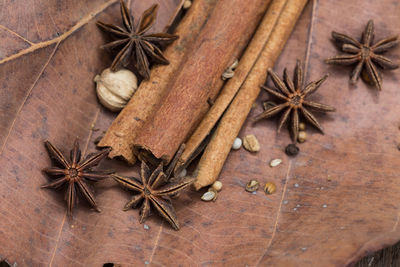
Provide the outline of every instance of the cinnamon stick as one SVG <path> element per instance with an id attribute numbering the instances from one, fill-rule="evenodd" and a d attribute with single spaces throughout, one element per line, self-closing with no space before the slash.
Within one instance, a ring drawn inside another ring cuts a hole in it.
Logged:
<path id="1" fill-rule="evenodd" d="M 227 66 L 232 63 L 234 55 L 242 51 L 253 33 L 266 9 L 268 1 L 262 0 L 254 0 L 250 2 L 241 0 L 219 0 L 216 5 L 209 19 L 196 40 L 191 46 L 191 53 L 186 54 L 179 71 L 175 73 L 175 77 L 169 81 L 168 85 L 170 89 L 155 112 L 145 123 L 140 131 L 140 135 L 135 138 L 134 147 L 136 153 L 142 153 L 145 157 L 149 155 L 168 163 L 178 148 L 200 121 L 210 107 L 207 100 L 215 98 L 221 87 L 221 75 Z"/>
<path id="2" fill-rule="evenodd" d="M 245 82 L 223 116 L 212 137 L 210 142 L 206 148 L 198 166 L 198 175 L 194 186 L 197 190 L 205 186 L 212 184 L 217 178 L 231 149 L 234 140 L 237 136 L 250 110 L 260 91 L 260 86 L 266 80 L 267 72 L 267 68 L 272 67 L 277 58 L 282 50 L 294 27 L 298 18 L 308 0 L 287 0 L 283 9 L 279 16 L 275 26 L 260 56 L 252 69 Z"/>
<path id="3" fill-rule="evenodd" d="M 274 27 L 287 1 L 273 1 L 269 7 L 253 38 L 247 48 L 244 54 L 241 58 L 233 76 L 224 86 L 221 92 L 215 102 L 194 132 L 186 143 L 186 147 L 176 167 L 176 171 L 178 172 L 182 166 L 187 165 L 190 160 L 199 148 L 202 143 L 209 134 L 228 106 L 245 80 L 256 61 L 269 38 Z"/>
<path id="4" fill-rule="evenodd" d="M 162 99 L 168 90 L 167 84 L 179 67 L 183 59 L 183 55 L 187 52 L 190 45 L 194 41 L 207 20 L 211 12 L 216 5 L 216 1 L 195 1 L 176 29 L 175 33 L 179 35 L 179 39 L 167 48 L 164 52 L 165 57 L 171 62 L 168 66 L 158 65 L 152 68 L 149 81 L 142 81 L 139 87 L 125 108 L 120 113 L 109 128 L 97 146 L 104 147 L 109 146 L 113 148 L 108 157 L 113 158 L 119 156 L 123 158 L 130 164 L 134 164 L 136 160 L 132 150 L 134 139 L 140 133 L 140 129 L 143 124 L 153 113 L 155 108 Z"/>

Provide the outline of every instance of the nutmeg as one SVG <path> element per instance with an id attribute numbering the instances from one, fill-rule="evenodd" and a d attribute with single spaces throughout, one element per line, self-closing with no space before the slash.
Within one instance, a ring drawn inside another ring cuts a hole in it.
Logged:
<path id="1" fill-rule="evenodd" d="M 121 69 L 115 72 L 112 72 L 109 67 L 100 74 L 95 76 L 94 80 L 96 83 L 96 90 L 98 98 L 101 104 L 108 109 L 112 111 L 120 111 L 127 103 L 131 97 L 138 87 L 137 82 L 137 78 L 134 73 L 126 69 Z"/>

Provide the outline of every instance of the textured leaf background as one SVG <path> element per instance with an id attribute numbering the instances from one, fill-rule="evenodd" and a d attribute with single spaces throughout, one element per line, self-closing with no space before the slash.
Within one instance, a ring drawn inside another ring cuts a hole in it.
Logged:
<path id="1" fill-rule="evenodd" d="M 359 37 L 369 18 L 375 19 L 376 39 L 400 33 L 400 4 L 396 0 L 309 1 L 291 37 L 274 69 L 280 73 L 285 66 L 292 71 L 296 58 L 305 60 L 308 81 L 317 79 L 327 72 L 331 76 L 312 98 L 337 107 L 337 113 L 318 117 L 327 132 L 323 136 L 308 127 L 308 141 L 300 146 L 302 152 L 295 158 L 287 158 L 282 150 L 290 140 L 287 133 L 276 136 L 276 121 L 265 121 L 253 126 L 248 122 L 240 134 L 254 133 L 263 147 L 258 154 L 251 154 L 243 150 L 235 151 L 230 154 L 220 178 L 225 187 L 215 203 L 206 203 L 198 200 L 202 192 L 190 192 L 175 202 L 182 229 L 177 233 L 155 215 L 146 222 L 148 230 L 138 223 L 138 211 L 121 211 L 129 195 L 110 180 L 96 185 L 97 202 L 104 212 L 95 213 L 84 202 L 76 208 L 74 219 L 66 218 L 64 197 L 56 192 L 39 189 L 47 179 L 40 171 L 50 163 L 42 141 L 48 138 L 64 152 L 71 147 L 75 137 L 79 137 L 84 151 L 94 151 L 93 141 L 108 127 L 115 115 L 104 110 L 97 102 L 92 78 L 111 62 L 110 56 L 97 48 L 106 40 L 94 23 L 98 19 L 110 22 L 119 16 L 119 1 L 40 1 L 8 1 L 0 3 L 0 193 L 0 255 L 23 266 L 100 266 L 109 261 L 127 266 L 160 265 L 207 266 L 341 266 L 352 263 L 364 254 L 394 243 L 400 239 L 399 219 L 400 155 L 396 145 L 400 138 L 399 70 L 384 73 L 384 90 L 379 93 L 361 81 L 355 86 L 348 85 L 348 69 L 325 65 L 322 60 L 338 53 L 330 38 L 331 29 Z M 269 197 L 260 191 L 253 195 L 244 191 L 243 186 L 251 177 L 263 183 L 273 180 L 277 185 L 277 192 Z M 163 29 L 179 4 L 178 0 L 157 0 L 161 5 L 156 30 Z M 136 17 L 154 1 L 129 1 Z M 122 163 L 108 160 L 103 168 L 119 168 L 123 174 L 133 172 Z M 272 170 L 267 163 L 274 158 L 282 158 L 284 163 Z M 399 62 L 399 48 L 387 54 Z M 259 105 L 251 113 L 250 118 L 262 111 Z M 263 92 L 259 98 L 258 104 L 268 97 Z"/>

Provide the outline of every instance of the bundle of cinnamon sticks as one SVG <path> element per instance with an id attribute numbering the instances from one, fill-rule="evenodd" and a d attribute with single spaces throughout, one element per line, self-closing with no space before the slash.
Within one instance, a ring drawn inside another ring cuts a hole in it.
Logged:
<path id="1" fill-rule="evenodd" d="M 267 68 L 272 67 L 288 38 L 307 0 L 256 0 L 250 1 L 232 0 L 206 1 L 196 0 L 174 32 L 181 37 L 167 48 L 164 54 L 171 64 L 167 66 L 156 66 L 152 69 L 150 79 L 141 83 L 138 89 L 128 104 L 115 119 L 98 145 L 113 147 L 110 157 L 120 156 L 130 163 L 135 163 L 137 157 L 149 161 L 163 160 L 166 164 L 171 160 L 181 144 L 186 142 L 186 147 L 174 171 L 179 172 L 196 156 L 205 149 L 196 171 L 197 179 L 195 185 L 196 189 L 212 184 L 217 179 L 234 140 L 238 134 L 260 90 L 260 85 L 266 80 Z M 238 57 L 239 63 L 232 79 L 225 83 L 221 78 L 224 70 L 232 64 Z"/>

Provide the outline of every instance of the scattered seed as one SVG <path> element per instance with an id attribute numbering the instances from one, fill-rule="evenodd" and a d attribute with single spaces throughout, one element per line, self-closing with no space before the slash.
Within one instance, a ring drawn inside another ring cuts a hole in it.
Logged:
<path id="1" fill-rule="evenodd" d="M 280 159 L 274 159 L 270 161 L 270 167 L 275 167 L 282 163 L 282 160 Z"/>
<path id="2" fill-rule="evenodd" d="M 187 9 L 191 7 L 192 3 L 190 0 L 186 0 L 183 5 L 183 8 L 186 9 Z"/>
<path id="3" fill-rule="evenodd" d="M 258 152 L 260 149 L 260 145 L 255 135 L 251 134 L 246 136 L 245 137 L 243 140 L 243 145 L 245 149 L 251 152 Z"/>
<path id="4" fill-rule="evenodd" d="M 222 186 L 223 186 L 222 182 L 218 181 L 216 181 L 212 184 L 211 188 L 216 191 L 218 192 L 222 190 Z"/>
<path id="5" fill-rule="evenodd" d="M 285 153 L 289 156 L 296 156 L 299 152 L 299 148 L 294 144 L 289 144 L 285 149 Z"/>
<path id="6" fill-rule="evenodd" d="M 216 191 L 213 190 L 205 192 L 202 196 L 201 199 L 201 200 L 209 202 L 207 201 L 215 201 L 217 197 L 217 195 Z"/>
<path id="7" fill-rule="evenodd" d="M 242 141 L 241 139 L 237 137 L 236 139 L 235 137 L 234 143 L 232 145 L 232 149 L 236 150 L 240 149 L 242 145 Z"/>
<path id="8" fill-rule="evenodd" d="M 302 143 L 306 141 L 307 135 L 305 131 L 299 131 L 298 135 L 298 139 L 297 137 L 299 143 Z"/>
<path id="9" fill-rule="evenodd" d="M 287 205 L 285 204 L 288 204 L 289 201 L 288 200 L 284 200 L 283 203 L 283 204 Z"/>
<path id="10" fill-rule="evenodd" d="M 306 128 L 306 127 L 305 123 L 301 122 L 300 124 L 299 122 L 299 129 L 300 131 L 304 131 Z"/>
<path id="11" fill-rule="evenodd" d="M 299 186 L 300 185 L 296 183 L 295 182 L 294 187 L 298 188 Z"/>
<path id="12" fill-rule="evenodd" d="M 146 224 L 143 225 L 143 226 L 145 230 L 149 230 L 150 227 Z"/>
<path id="13" fill-rule="evenodd" d="M 245 190 L 248 192 L 254 192 L 258 190 L 259 186 L 259 182 L 256 180 L 250 180 L 246 185 Z"/>
<path id="14" fill-rule="evenodd" d="M 332 181 L 332 179 L 330 175 L 328 175 L 327 181 L 330 181 L 328 182 Z"/>
<path id="15" fill-rule="evenodd" d="M 324 208 L 327 208 L 327 205 L 325 204 L 321 206 Z"/>
<path id="16" fill-rule="evenodd" d="M 272 182 L 268 182 L 265 184 L 264 191 L 267 194 L 274 194 L 272 193 L 276 192 L 276 185 Z"/>
<path id="17" fill-rule="evenodd" d="M 271 108 L 276 106 L 277 104 L 275 102 L 271 101 L 265 101 L 264 103 L 263 101 L 263 106 L 264 110 L 267 110 Z"/>

